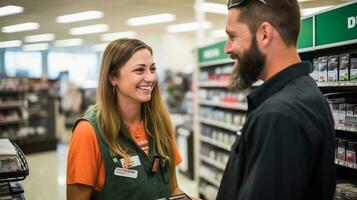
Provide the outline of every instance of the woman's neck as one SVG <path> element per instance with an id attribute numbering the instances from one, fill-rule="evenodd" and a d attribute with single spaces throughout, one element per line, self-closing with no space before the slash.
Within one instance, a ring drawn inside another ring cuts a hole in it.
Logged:
<path id="1" fill-rule="evenodd" d="M 139 103 L 131 101 L 129 102 L 119 101 L 119 108 L 123 118 L 125 124 L 130 127 L 136 127 L 140 124 L 141 120 L 141 103 Z"/>

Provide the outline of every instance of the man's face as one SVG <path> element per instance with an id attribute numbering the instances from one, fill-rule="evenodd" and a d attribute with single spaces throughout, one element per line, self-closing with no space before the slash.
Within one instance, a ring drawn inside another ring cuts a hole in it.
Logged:
<path id="1" fill-rule="evenodd" d="M 255 34 L 256 33 L 252 34 L 247 24 L 242 23 L 238 22 L 239 10 L 234 8 L 229 10 L 227 19 L 226 30 L 228 37 L 225 48 L 225 52 L 230 54 L 231 58 L 237 60 L 233 68 L 232 79 L 231 84 L 232 88 L 241 89 L 246 89 L 250 87 L 253 83 L 259 80 L 261 74 L 265 67 L 266 63 L 266 58 L 264 54 L 259 50 Z"/>

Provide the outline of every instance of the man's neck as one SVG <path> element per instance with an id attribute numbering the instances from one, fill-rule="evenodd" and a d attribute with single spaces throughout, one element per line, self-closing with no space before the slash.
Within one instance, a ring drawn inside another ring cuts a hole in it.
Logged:
<path id="1" fill-rule="evenodd" d="M 281 71 L 290 66 L 297 63 L 301 62 L 301 60 L 297 51 L 295 47 L 291 48 L 285 48 L 275 52 L 268 55 L 267 56 L 266 62 L 266 66 L 261 76 L 261 79 L 265 81 L 268 80 Z"/>

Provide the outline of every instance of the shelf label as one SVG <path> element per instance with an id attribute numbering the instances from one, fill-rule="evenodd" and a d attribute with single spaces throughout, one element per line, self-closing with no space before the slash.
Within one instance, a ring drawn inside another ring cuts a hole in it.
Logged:
<path id="1" fill-rule="evenodd" d="M 313 47 L 313 17 L 308 17 L 310 18 L 302 19 L 301 24 L 300 31 L 298 39 L 297 44 L 298 49 Z"/>
<path id="2" fill-rule="evenodd" d="M 199 48 L 198 53 L 199 64 L 200 63 L 212 61 L 227 59 L 229 59 L 229 55 L 228 55 L 224 53 L 225 41 L 224 41 L 217 43 L 203 48 Z"/>
<path id="3" fill-rule="evenodd" d="M 315 17 L 315 46 L 330 44 L 340 42 L 348 41 L 357 39 L 357 24 L 356 26 L 357 18 L 357 3 L 353 3 L 333 10 L 318 14 Z"/>

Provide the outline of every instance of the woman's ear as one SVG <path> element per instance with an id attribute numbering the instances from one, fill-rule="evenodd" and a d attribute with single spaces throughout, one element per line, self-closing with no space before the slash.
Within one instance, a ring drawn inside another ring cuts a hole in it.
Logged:
<path id="1" fill-rule="evenodd" d="M 118 78 L 112 75 L 109 75 L 109 81 L 112 86 L 116 85 L 117 79 Z"/>

